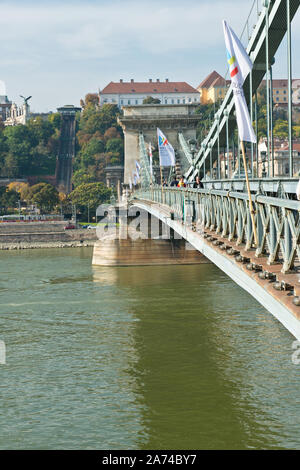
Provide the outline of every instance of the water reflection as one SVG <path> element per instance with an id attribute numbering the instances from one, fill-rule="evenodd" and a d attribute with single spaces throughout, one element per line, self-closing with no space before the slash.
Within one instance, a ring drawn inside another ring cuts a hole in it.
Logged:
<path id="1" fill-rule="evenodd" d="M 3 270 L 0 274 L 0 338 L 7 344 L 7 365 L 0 368 L 0 448 L 66 448 L 121 449 L 158 448 L 162 449 L 221 448 L 295 448 L 299 445 L 299 412 L 298 407 L 299 369 L 290 362 L 292 337 L 276 320 L 213 265 L 136 267 L 91 267 L 91 249 L 58 249 L 0 254 Z"/>
<path id="2" fill-rule="evenodd" d="M 117 288 L 129 289 L 133 299 L 130 309 L 139 322 L 135 325 L 134 338 L 138 361 L 131 372 L 138 381 L 139 387 L 137 391 L 143 410 L 143 421 L 148 437 L 143 446 L 147 448 L 207 448 L 293 448 L 299 444 L 299 414 L 293 412 L 293 402 L 289 398 L 290 394 L 299 384 L 298 372 L 290 359 L 291 336 L 268 312 L 212 265 L 178 266 L 122 268 L 96 268 L 93 272 L 94 280 L 113 275 Z M 284 407 L 285 415 L 280 414 Z M 284 369 L 279 363 L 284 362 Z"/>

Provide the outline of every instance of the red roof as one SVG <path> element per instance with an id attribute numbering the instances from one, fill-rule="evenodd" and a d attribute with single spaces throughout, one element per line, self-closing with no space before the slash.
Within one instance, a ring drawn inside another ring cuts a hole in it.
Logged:
<path id="1" fill-rule="evenodd" d="M 132 81 L 128 82 L 122 82 L 111 82 L 102 90 L 100 94 L 123 94 L 121 93 L 131 94 L 138 93 L 143 94 L 166 93 L 199 93 L 197 90 L 185 82 L 171 82 L 167 81 L 163 82 L 158 81 L 140 82 L 136 82 Z"/>
<path id="2" fill-rule="evenodd" d="M 197 89 L 202 88 L 210 88 L 213 83 L 214 82 L 218 79 L 220 79 L 224 80 L 222 76 L 218 73 L 215 71 L 213 71 L 203 80 L 197 88 Z"/>
<path id="3" fill-rule="evenodd" d="M 221 77 L 216 78 L 213 82 L 212 81 L 211 87 L 225 87 L 226 85 L 226 80 Z"/>

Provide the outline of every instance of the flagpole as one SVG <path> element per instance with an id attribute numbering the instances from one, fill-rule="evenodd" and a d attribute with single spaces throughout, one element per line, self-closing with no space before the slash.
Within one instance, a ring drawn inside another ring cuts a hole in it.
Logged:
<path id="1" fill-rule="evenodd" d="M 245 170 L 246 182 L 248 194 L 249 202 L 249 206 L 250 214 L 252 222 L 252 226 L 253 230 L 255 243 L 256 247 L 258 247 L 258 241 L 256 228 L 255 219 L 255 213 L 252 202 L 250 187 L 249 182 L 247 167 L 246 160 L 244 145 L 244 143 L 241 139 L 240 143 L 242 152 L 244 168 Z"/>
<path id="2" fill-rule="evenodd" d="M 162 202 L 163 203 L 164 203 L 164 199 L 163 195 L 164 197 L 163 186 L 162 171 L 162 167 L 160 164 L 160 172 L 161 186 Z"/>

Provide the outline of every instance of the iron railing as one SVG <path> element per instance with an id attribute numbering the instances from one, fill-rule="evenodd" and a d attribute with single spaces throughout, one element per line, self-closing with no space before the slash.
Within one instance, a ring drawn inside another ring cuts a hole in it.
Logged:
<path id="1" fill-rule="evenodd" d="M 257 228 L 258 246 L 254 246 L 254 237 L 249 209 L 248 194 L 241 192 L 212 189 L 164 188 L 158 187 L 159 186 L 137 191 L 133 194 L 133 200 L 138 199 L 161 204 L 170 207 L 174 218 L 184 224 L 193 222 L 197 226 L 221 236 L 224 240 L 233 241 L 237 247 L 242 247 L 246 250 L 255 250 L 255 257 L 266 256 L 269 264 L 277 263 L 282 265 L 281 271 L 285 273 L 295 268 L 295 264 L 299 264 L 300 260 L 300 222 L 299 218 L 300 202 L 293 200 L 267 196 L 258 194 L 254 196 L 255 222 Z"/>

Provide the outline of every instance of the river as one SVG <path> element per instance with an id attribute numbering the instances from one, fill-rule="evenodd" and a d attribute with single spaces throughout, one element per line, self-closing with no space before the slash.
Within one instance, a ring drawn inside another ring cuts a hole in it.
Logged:
<path id="1" fill-rule="evenodd" d="M 0 295 L 0 339 L 6 343 L 6 364 L 0 366 L 0 449 L 273 449 L 299 448 L 300 434 L 299 388 L 300 382 L 300 366 L 292 363 L 292 343 L 295 339 L 264 308 L 213 265 L 104 268 L 91 266 L 92 248 L 76 248 L 1 252 Z"/>

